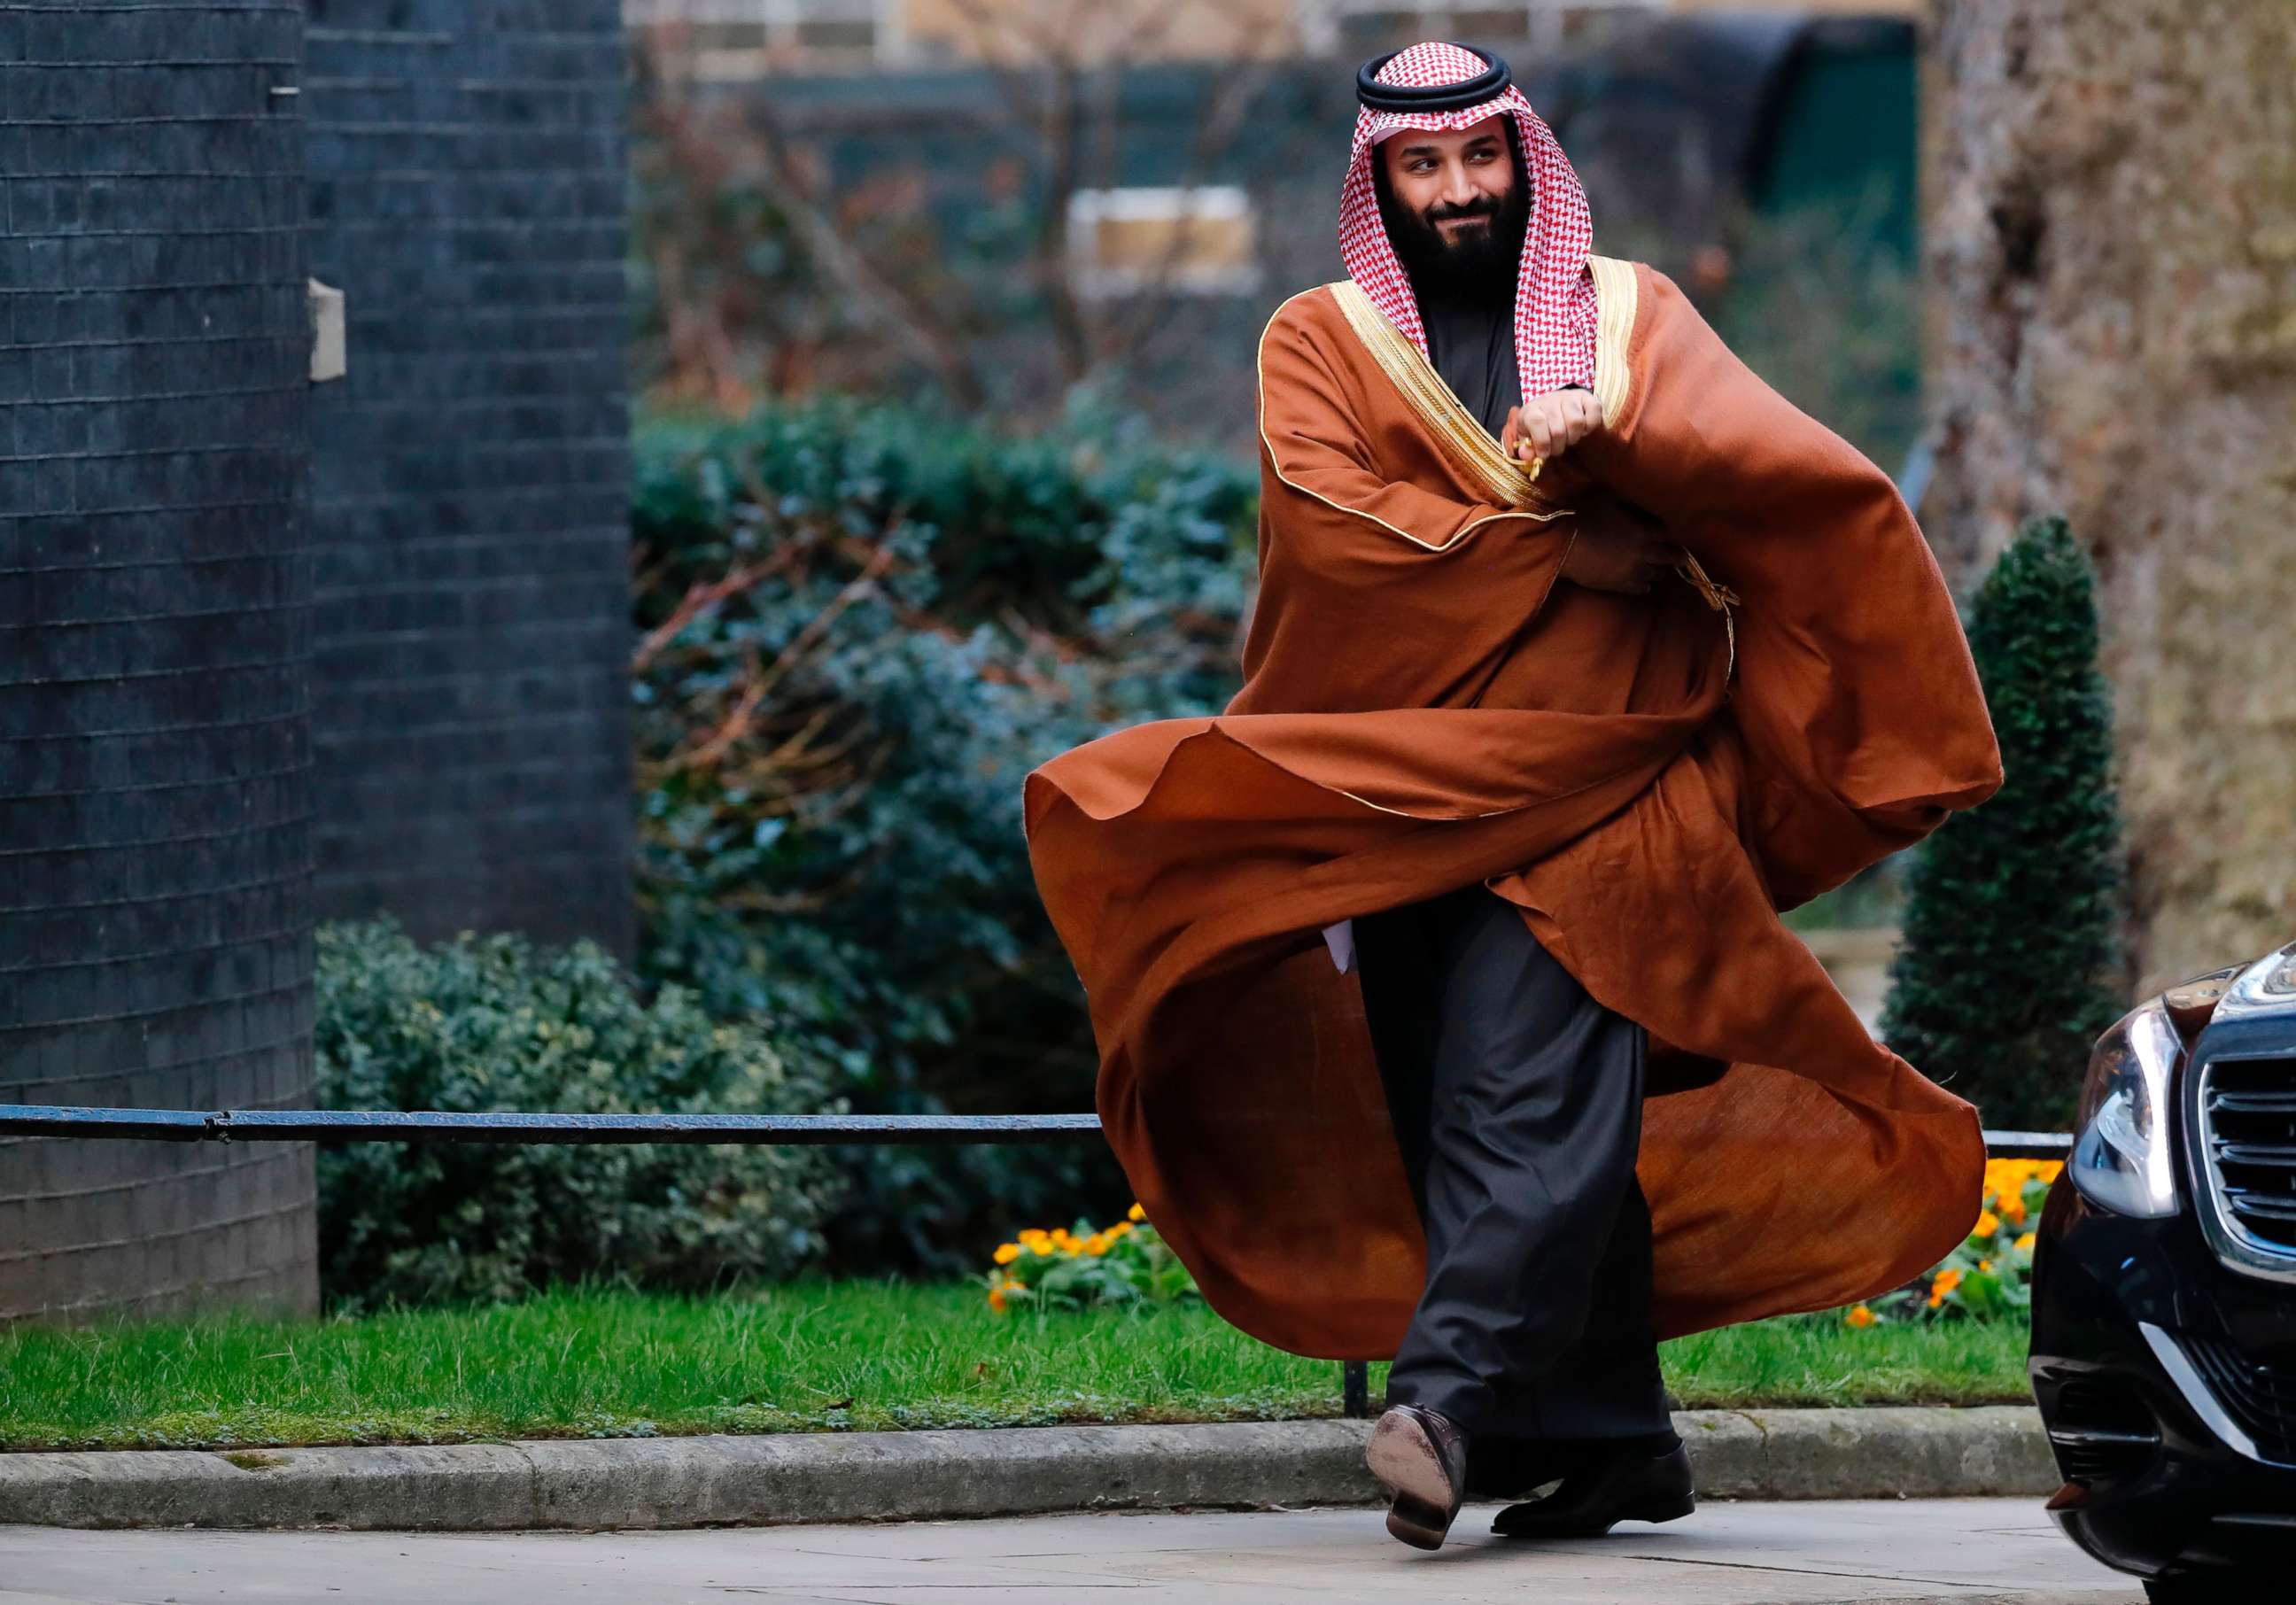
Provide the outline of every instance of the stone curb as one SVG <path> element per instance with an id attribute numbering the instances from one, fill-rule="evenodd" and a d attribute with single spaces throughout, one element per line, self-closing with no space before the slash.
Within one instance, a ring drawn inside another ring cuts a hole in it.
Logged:
<path id="1" fill-rule="evenodd" d="M 92 1528 L 166 1527 L 463 1531 L 664 1527 L 987 1517 L 1103 1509 L 1253 1508 L 1368 1503 L 1379 1495 L 1362 1462 L 1369 1421 L 1317 1420 L 1175 1426 L 1095 1426 L 216 1452 L 152 1451 L 0 1454 L 0 1523 Z M 1766 1499 L 2046 1495 L 2060 1485 L 2036 1411 L 2025 1405 L 1950 1409 L 1921 1407 L 1677 1412 L 1703 1497 Z"/>

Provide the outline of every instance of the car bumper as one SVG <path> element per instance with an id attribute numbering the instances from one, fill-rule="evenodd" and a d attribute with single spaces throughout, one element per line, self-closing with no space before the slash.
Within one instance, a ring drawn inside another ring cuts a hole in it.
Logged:
<path id="1" fill-rule="evenodd" d="M 2218 1381 L 2225 1358 L 2296 1341 L 2296 1288 L 2230 1272 L 2205 1247 L 2191 1209 L 2160 1222 L 2129 1219 L 2096 1209 L 2065 1179 L 2052 1189 L 2038 1224 L 2029 1372 L 2064 1484 L 2046 1509 L 2073 1542 L 2106 1564 L 2140 1576 L 2296 1560 L 2296 1403 L 2279 1417 L 2259 1416 L 2252 1399 L 2230 1398 Z"/>

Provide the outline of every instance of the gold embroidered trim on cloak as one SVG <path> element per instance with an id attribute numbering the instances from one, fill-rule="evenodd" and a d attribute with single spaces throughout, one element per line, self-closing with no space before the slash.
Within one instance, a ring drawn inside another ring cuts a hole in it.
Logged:
<path id="1" fill-rule="evenodd" d="M 1390 322 L 1353 280 L 1341 280 L 1328 286 L 1349 325 L 1406 400 L 1498 506 L 1550 506 L 1534 483 L 1541 464 L 1535 460 L 1527 470 L 1505 452 L 1440 377 L 1419 348 Z M 1591 254 L 1587 259 L 1598 303 L 1593 389 L 1605 428 L 1613 427 L 1623 414 L 1632 379 L 1627 354 L 1639 308 L 1639 283 L 1631 261 Z M 1724 620 L 1728 652 L 1726 679 L 1734 672 L 1734 591 L 1714 581 L 1693 555 L 1675 569 Z"/>
<path id="2" fill-rule="evenodd" d="M 1453 458 L 1496 505 L 1514 508 L 1550 505 L 1534 484 L 1539 464 L 1527 468 L 1507 456 L 1497 442 L 1448 388 L 1416 345 L 1390 323 L 1351 279 L 1332 283 L 1332 296 L 1352 329 L 1381 368 Z"/>
<path id="3" fill-rule="evenodd" d="M 1264 357 L 1267 338 L 1287 307 L 1313 291 L 1303 291 L 1279 306 L 1264 328 L 1255 355 L 1258 430 L 1261 445 L 1278 479 L 1288 487 L 1337 511 L 1374 523 L 1428 551 L 1447 551 L 1486 525 L 1513 518 L 1545 522 L 1571 515 L 1571 509 L 1505 511 L 1466 523 L 1442 543 L 1427 541 L 1376 515 L 1337 501 L 1296 481 L 1284 472 L 1281 459 L 1267 431 L 1266 421 L 1266 383 Z"/>
<path id="4" fill-rule="evenodd" d="M 1626 355 L 1638 311 L 1639 284 L 1632 262 L 1591 254 L 1587 259 L 1597 298 L 1598 314 L 1594 389 L 1605 428 L 1613 428 L 1623 413 L 1632 378 Z M 1742 601 L 1734 590 L 1713 580 L 1695 557 L 1688 555 L 1675 569 L 1724 620 L 1728 653 L 1726 680 L 1735 671 L 1734 608 Z"/>
<path id="5" fill-rule="evenodd" d="M 1638 283 L 1632 262 L 1591 254 L 1587 259 L 1596 295 L 1598 310 L 1593 389 L 1605 428 L 1613 427 L 1623 412 L 1630 383 L 1628 350 L 1638 308 Z"/>
<path id="6" fill-rule="evenodd" d="M 1382 370 L 1438 438 L 1498 506 L 1551 505 L 1535 483 L 1542 463 L 1535 460 L 1527 467 L 1508 454 L 1444 381 L 1417 346 L 1395 327 L 1351 279 L 1332 283 L 1333 298 L 1352 329 Z M 1638 284 L 1631 262 L 1592 254 L 1587 258 L 1598 304 L 1593 389 L 1605 427 L 1614 425 L 1623 412 L 1631 377 L 1626 356 L 1638 308 Z"/>

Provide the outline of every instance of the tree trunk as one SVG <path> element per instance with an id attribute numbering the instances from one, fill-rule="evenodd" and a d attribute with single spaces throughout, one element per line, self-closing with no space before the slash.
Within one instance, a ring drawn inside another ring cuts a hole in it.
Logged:
<path id="1" fill-rule="evenodd" d="M 1939 468 L 1923 512 L 1942 562 L 1966 585 L 2028 515 L 2062 511 L 2099 564 L 2132 865 L 2134 947 L 2141 985 L 2150 987 L 2296 940 L 2296 6 L 2288 0 L 1939 0 L 1929 38 L 1928 253 L 1940 301 L 1931 396 Z"/>

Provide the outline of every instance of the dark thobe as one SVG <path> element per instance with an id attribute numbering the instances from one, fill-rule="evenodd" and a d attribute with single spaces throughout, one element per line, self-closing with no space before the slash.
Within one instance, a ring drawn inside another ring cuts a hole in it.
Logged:
<path id="1" fill-rule="evenodd" d="M 1496 295 L 1447 290 L 1415 293 L 1432 365 L 1469 411 L 1478 416 L 1496 438 L 1502 431 L 1507 413 L 1522 399 L 1515 348 L 1512 294 L 1505 291 Z"/>
<path id="2" fill-rule="evenodd" d="M 1425 1290 L 1390 1372 L 1387 1399 L 1437 1408 L 1470 1429 L 1470 1492 L 1497 1498 L 1521 1492 L 1513 1480 L 1593 1440 L 1672 1440 L 1651 1317 L 1651 1217 L 1634 1168 L 1640 1142 L 1645 1031 L 1598 1003 L 1541 946 L 1516 908 L 1479 883 L 1354 920 L 1355 954 L 1373 1044 L 1428 1247 Z M 1436 371 L 1496 437 L 1520 397 L 1510 299 L 1420 297 L 1420 307 Z"/>

